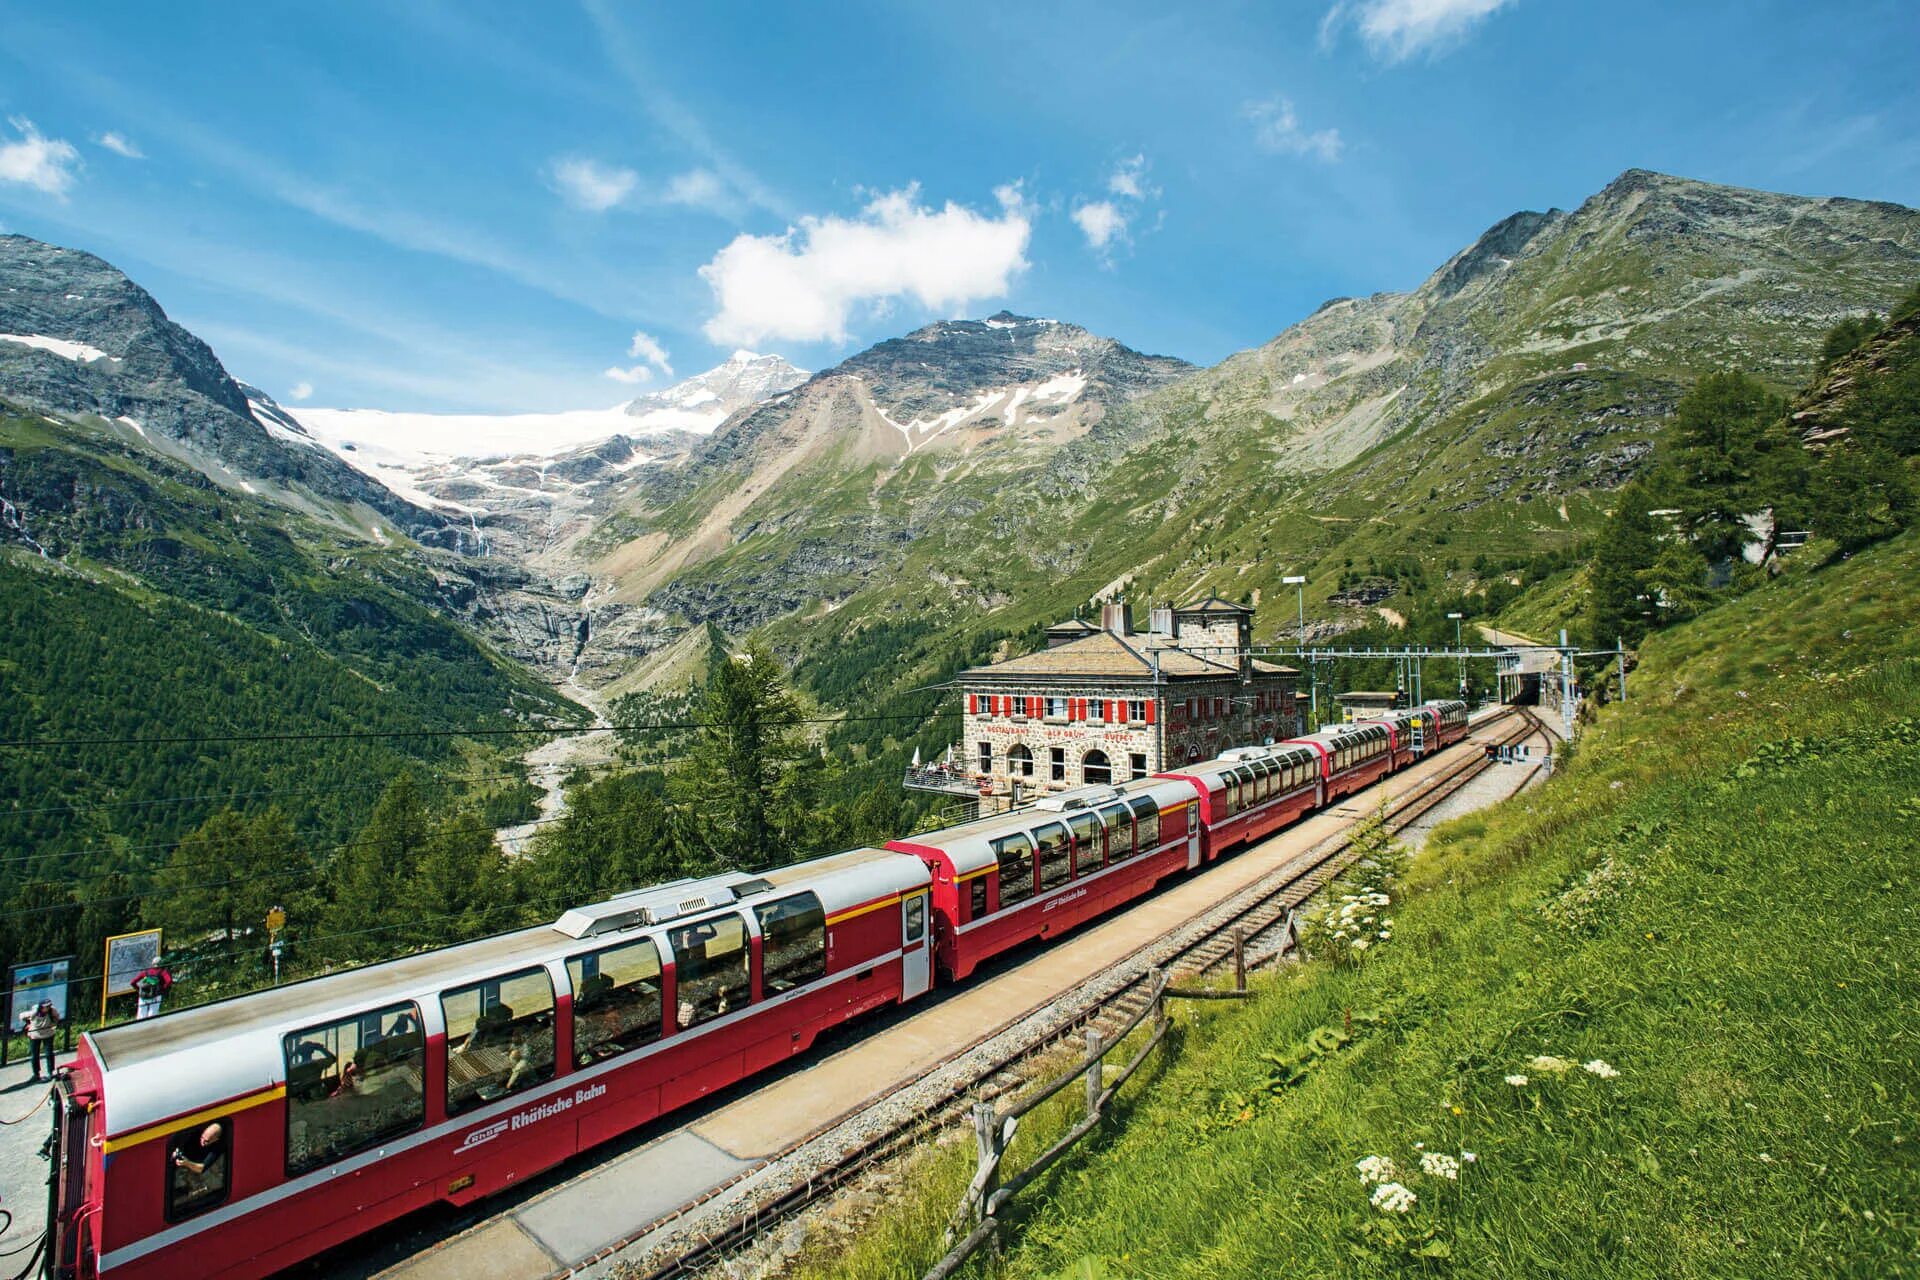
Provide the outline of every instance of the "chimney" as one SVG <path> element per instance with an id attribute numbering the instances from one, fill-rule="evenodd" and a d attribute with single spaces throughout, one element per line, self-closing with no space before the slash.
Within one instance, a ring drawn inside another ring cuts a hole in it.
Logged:
<path id="1" fill-rule="evenodd" d="M 1149 616 L 1149 630 L 1155 635 L 1161 637 L 1170 642 L 1176 638 L 1173 610 L 1170 604 L 1151 608 Z"/>
<path id="2" fill-rule="evenodd" d="M 1101 629 L 1113 635 L 1123 637 L 1131 634 L 1130 610 L 1124 598 L 1117 598 L 1102 604 L 1101 619 Z"/>

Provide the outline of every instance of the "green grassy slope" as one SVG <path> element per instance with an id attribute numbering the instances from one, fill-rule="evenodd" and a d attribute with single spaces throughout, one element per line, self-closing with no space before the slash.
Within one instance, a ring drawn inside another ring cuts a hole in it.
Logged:
<path id="1" fill-rule="evenodd" d="M 1443 1274 L 1546 1276 L 1920 1275 L 1920 990 L 1913 883 L 1920 833 L 1920 642 L 1909 626 L 1920 539 L 1911 533 L 1823 571 L 1806 567 L 1647 642 L 1631 702 L 1605 710 L 1556 777 L 1521 800 L 1443 827 L 1397 896 L 1393 934 L 1358 970 L 1311 964 L 1282 973 L 1249 1008 L 1181 1008 L 1179 1039 L 1160 1076 L 1124 1110 L 1113 1132 L 1063 1163 L 1017 1211 L 1004 1270 L 1009 1275 L 1216 1276 Z M 803 1264 L 808 1275 L 916 1276 L 940 1250 L 939 1228 L 971 1162 L 956 1147 L 928 1159 L 915 1186 L 850 1247 Z M 1371 1207 L 1355 1163 L 1389 1156 L 1418 1202 L 1404 1216 Z M 1422 1153 L 1475 1153 L 1456 1181 L 1421 1171 Z M 1268 1054 L 1295 1058 L 1317 1035 L 1326 1048 L 1293 1084 Z M 1065 1104 L 1019 1139 L 1029 1156 L 1063 1123 Z M 1563 1072 L 1531 1063 L 1542 1054 L 1574 1064 Z M 1579 1065 L 1597 1059 L 1620 1073 L 1607 1079 Z"/>

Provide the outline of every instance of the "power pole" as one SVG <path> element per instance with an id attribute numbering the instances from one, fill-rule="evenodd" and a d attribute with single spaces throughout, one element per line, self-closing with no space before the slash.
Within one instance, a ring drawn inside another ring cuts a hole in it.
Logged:
<path id="1" fill-rule="evenodd" d="M 1566 738 L 1571 740 L 1574 732 L 1575 698 L 1573 651 L 1569 644 L 1567 631 L 1563 628 L 1560 632 L 1560 640 L 1562 675 L 1562 717 Z"/>

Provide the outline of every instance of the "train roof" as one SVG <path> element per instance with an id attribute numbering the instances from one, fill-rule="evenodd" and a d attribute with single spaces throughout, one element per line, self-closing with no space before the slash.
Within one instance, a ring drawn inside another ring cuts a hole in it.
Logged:
<path id="1" fill-rule="evenodd" d="M 1265 745 L 1234 748 L 1222 753 L 1220 757 L 1194 763 L 1166 771 L 1169 776 L 1193 776 L 1212 781 L 1227 775 L 1237 767 L 1263 760 L 1283 760 L 1291 756 L 1305 755 L 1312 756 L 1311 749 L 1302 744 L 1290 741 Z"/>
<path id="2" fill-rule="evenodd" d="M 760 874 L 730 873 L 639 890 L 567 912 L 557 921 L 296 982 L 90 1033 L 88 1038 L 107 1078 L 127 1078 L 142 1086 L 112 1100 L 111 1129 L 120 1133 L 204 1102 L 276 1084 L 284 1074 L 280 1038 L 286 1033 L 412 999 L 425 1005 L 443 990 L 467 981 L 553 962 L 623 940 L 665 932 L 680 917 L 748 906 L 793 892 L 813 890 L 828 914 L 927 883 L 925 864 L 907 854 L 863 847 Z"/>

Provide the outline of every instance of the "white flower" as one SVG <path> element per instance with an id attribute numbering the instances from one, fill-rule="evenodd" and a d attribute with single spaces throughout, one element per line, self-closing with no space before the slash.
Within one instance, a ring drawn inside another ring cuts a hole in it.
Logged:
<path id="1" fill-rule="evenodd" d="M 1424 1152 L 1420 1159 L 1421 1171 L 1425 1174 L 1450 1180 L 1458 1180 L 1461 1163 L 1451 1155 L 1437 1152 Z"/>
<path id="2" fill-rule="evenodd" d="M 1504 1077 L 1506 1083 L 1517 1088 L 1529 1085 L 1529 1079 L 1525 1074 L 1515 1074 L 1509 1074 Z"/>
<path id="3" fill-rule="evenodd" d="M 1365 938 L 1356 938 L 1351 943 L 1351 949 L 1355 951 L 1364 951 L 1369 948 L 1370 943 Z"/>
<path id="4" fill-rule="evenodd" d="M 1539 1072 L 1556 1075 L 1570 1071 L 1574 1065 L 1572 1062 L 1552 1055 L 1537 1055 L 1529 1061 L 1528 1066 Z"/>
<path id="5" fill-rule="evenodd" d="M 1399 1182 L 1386 1182 L 1377 1187 L 1371 1197 L 1372 1205 L 1383 1212 L 1404 1214 L 1410 1212 L 1417 1202 L 1417 1195 Z"/>
<path id="6" fill-rule="evenodd" d="M 1390 1157 L 1374 1155 L 1370 1155 L 1356 1162 L 1355 1166 L 1363 1183 L 1388 1183 L 1397 1180 L 1399 1172 L 1395 1163 Z"/>
<path id="7" fill-rule="evenodd" d="M 1383 940 L 1390 939 L 1391 935 L 1390 930 L 1383 929 L 1378 932 L 1378 937 Z"/>
<path id="8" fill-rule="evenodd" d="M 1466 1150 L 1462 1150 L 1460 1157 L 1462 1163 L 1470 1164 L 1477 1162 L 1477 1153 Z"/>
<path id="9" fill-rule="evenodd" d="M 1596 1058 L 1583 1064 L 1583 1069 L 1587 1072 L 1603 1079 L 1611 1079 L 1616 1078 L 1621 1074 L 1618 1070 L 1603 1060 Z"/>

